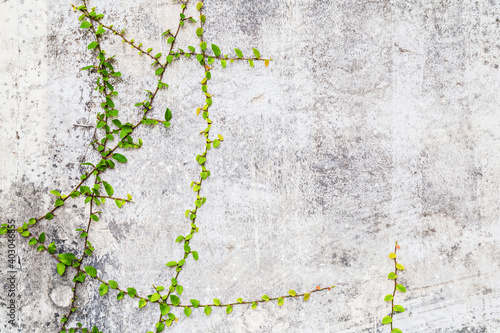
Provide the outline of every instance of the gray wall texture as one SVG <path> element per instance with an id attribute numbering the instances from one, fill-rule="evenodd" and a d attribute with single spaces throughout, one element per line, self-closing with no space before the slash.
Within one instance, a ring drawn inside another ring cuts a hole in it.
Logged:
<path id="1" fill-rule="evenodd" d="M 200 230 L 191 246 L 201 254 L 198 262 L 189 261 L 179 279 L 185 289 L 183 301 L 196 297 L 205 303 L 216 297 L 224 301 L 259 299 L 263 293 L 277 297 L 292 289 L 303 292 L 319 286 L 337 285 L 331 292 L 313 294 L 307 303 L 293 298 L 280 307 L 275 303 L 262 304 L 255 310 L 240 305 L 229 315 L 216 308 L 208 318 L 200 309 L 169 328 L 175 332 L 390 332 L 380 321 L 390 310 L 382 298 L 394 288 L 387 275 L 394 265 L 387 257 L 397 239 L 400 243 L 399 259 L 408 269 L 400 275 L 409 292 L 396 298 L 408 311 L 395 316 L 395 326 L 406 332 L 500 332 L 499 240 L 500 212 L 500 70 L 500 2 L 496 0 L 337 0 L 236 0 L 205 0 L 206 38 L 230 55 L 235 46 L 250 54 L 253 46 L 274 59 L 269 67 L 237 63 L 213 70 L 213 134 L 221 133 L 226 139 L 218 150 L 210 150 L 207 167 L 213 172 L 202 190 L 208 201 L 198 214 Z M 92 55 L 86 48 L 92 37 L 80 27 L 68 1 L 28 0 L 4 0 L 0 5 L 1 76 L 0 153 L 0 215 L 3 223 L 12 218 L 18 224 L 45 213 L 53 204 L 52 189 L 68 192 L 84 170 L 79 164 L 94 131 L 74 124 L 94 124 L 100 96 L 91 90 L 94 76 L 78 69 L 92 63 Z M 200 172 L 194 157 L 203 151 L 204 120 L 194 112 L 204 102 L 198 84 L 204 74 L 195 60 L 182 60 L 171 66 L 165 80 L 171 87 L 159 95 L 153 115 L 161 118 L 167 105 L 174 113 L 171 129 L 142 127 L 138 133 L 145 143 L 142 149 L 125 152 L 130 161 L 105 175 L 120 196 L 130 192 L 136 202 L 119 209 L 109 202 L 100 221 L 92 225 L 90 240 L 97 250 L 87 262 L 97 267 L 100 276 L 134 288 L 146 295 L 152 292 L 151 284 L 167 285 L 172 273 L 164 264 L 179 257 L 183 249 L 173 240 L 189 228 L 183 212 L 192 206 L 194 196 L 188 185 Z M 29 247 L 24 239 L 17 238 L 17 329 L 7 323 L 7 238 L 0 237 L 1 260 L 0 332 L 58 332 L 60 317 L 69 311 L 73 275 L 57 276 L 54 259 Z M 91 3 L 106 14 L 105 22 L 128 28 L 128 36 L 159 51 L 167 48 L 161 32 L 176 25 L 180 6 L 175 0 L 104 0 Z M 145 332 L 153 328 L 159 314 L 155 305 L 138 310 L 136 301 L 127 298 L 117 303 L 114 292 L 99 298 L 97 281 L 89 281 L 82 289 L 75 318 L 87 326 L 97 324 L 103 332 Z M 132 105 L 145 99 L 145 91 L 156 85 L 149 61 L 112 36 L 103 43 L 109 54 L 117 54 L 117 67 L 123 74 L 116 103 L 123 120 L 137 121 L 139 113 Z M 45 231 L 61 252 L 81 251 L 82 243 L 74 229 L 84 227 L 88 217 L 81 197 L 65 205 L 54 220 L 42 222 L 34 231 Z M 181 32 L 178 46 L 196 45 L 195 26 L 188 25 Z"/>

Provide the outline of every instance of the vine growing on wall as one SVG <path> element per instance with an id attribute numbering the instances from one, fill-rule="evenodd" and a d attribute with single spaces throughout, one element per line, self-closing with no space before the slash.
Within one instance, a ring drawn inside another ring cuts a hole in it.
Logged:
<path id="1" fill-rule="evenodd" d="M 398 271 L 402 271 L 406 269 L 402 264 L 397 262 L 397 250 L 401 248 L 396 240 L 394 251 L 389 254 L 389 258 L 394 261 L 394 271 L 388 274 L 388 279 L 394 281 L 394 288 L 392 294 L 387 294 L 384 298 L 384 302 L 390 302 L 391 306 L 391 311 L 390 315 L 386 316 L 381 320 L 383 325 L 390 324 L 391 333 L 402 333 L 402 331 L 398 328 L 393 327 L 395 313 L 401 313 L 406 311 L 403 306 L 395 303 L 396 291 L 399 291 L 403 293 L 407 293 L 406 287 L 402 284 L 398 283 Z"/>
<path id="2" fill-rule="evenodd" d="M 284 304 L 285 299 L 301 297 L 306 302 L 312 293 L 329 290 L 333 287 L 317 287 L 310 291 L 299 293 L 291 289 L 284 295 L 271 297 L 267 295 L 251 300 L 238 299 L 234 302 L 224 302 L 218 299 L 204 304 L 197 299 L 183 300 L 182 274 L 184 266 L 198 260 L 200 256 L 190 243 L 199 231 L 198 211 L 208 201 L 201 190 L 211 174 L 207 161 L 214 148 L 219 148 L 224 140 L 223 135 L 211 133 L 212 122 L 211 116 L 212 96 L 209 88 L 213 70 L 219 67 L 226 68 L 227 64 L 237 61 L 246 61 L 251 68 L 258 62 L 267 67 L 272 59 L 263 58 L 255 47 L 252 55 L 246 56 L 236 47 L 232 56 L 224 55 L 218 46 L 206 41 L 204 32 L 206 19 L 203 1 L 191 4 L 189 0 L 179 0 L 180 8 L 178 26 L 162 34 L 167 46 L 165 51 L 157 53 L 128 37 L 125 31 L 105 22 L 104 15 L 89 7 L 87 0 L 82 0 L 82 4 L 72 6 L 79 14 L 80 28 L 86 30 L 94 39 L 86 46 L 96 62 L 82 69 L 90 72 L 95 79 L 95 90 L 101 94 L 100 109 L 97 113 L 94 136 L 90 145 L 100 156 L 99 161 L 89 160 L 81 164 L 88 169 L 81 176 L 79 182 L 70 190 L 64 193 L 54 190 L 49 191 L 55 198 L 54 205 L 49 211 L 38 217 L 33 217 L 16 229 L 33 248 L 50 256 L 55 260 L 54 273 L 61 275 L 74 274 L 70 309 L 60 319 L 60 332 L 100 332 L 99 327 L 86 328 L 77 320 L 85 314 L 78 311 L 78 296 L 82 285 L 91 278 L 101 282 L 98 292 L 101 297 L 112 294 L 119 301 L 125 298 L 136 303 L 138 307 L 155 306 L 159 309 L 153 324 L 155 332 L 161 332 L 176 322 L 181 314 L 189 318 L 193 310 L 200 309 L 209 317 L 213 309 L 221 308 L 229 315 L 235 306 L 250 306 L 254 309 L 262 302 L 276 302 L 280 306 Z M 92 225 L 100 219 L 102 206 L 112 201 L 120 208 L 132 202 L 132 195 L 115 195 L 115 188 L 106 179 L 106 170 L 119 169 L 119 165 L 128 162 L 126 150 L 142 148 L 143 140 L 135 136 L 137 127 L 148 125 L 154 126 L 161 124 L 168 129 L 174 114 L 169 107 L 157 105 L 155 97 L 170 86 L 163 80 L 172 62 L 184 60 L 198 62 L 200 66 L 200 95 L 205 100 L 195 111 L 206 121 L 206 127 L 200 132 L 206 148 L 193 158 L 199 166 L 199 177 L 190 183 L 194 198 L 193 206 L 184 211 L 188 222 L 185 233 L 174 238 L 185 251 L 182 256 L 166 263 L 170 276 L 165 287 L 154 282 L 150 295 L 139 294 L 133 286 L 124 286 L 115 280 L 106 279 L 92 266 L 86 264 L 86 259 L 94 254 L 95 249 L 91 242 Z M 146 99 L 135 104 L 141 114 L 140 120 L 135 123 L 120 121 L 120 114 L 113 101 L 120 95 L 114 85 L 121 73 L 115 69 L 117 57 L 108 55 L 101 42 L 113 36 L 119 38 L 142 56 L 149 58 L 152 62 L 153 74 L 157 79 L 157 84 L 149 91 Z M 73 199 L 82 199 L 89 208 L 89 214 L 85 226 L 75 230 L 82 241 L 83 248 L 82 252 L 61 253 L 45 232 L 35 233 L 36 228 L 43 228 L 43 221 L 57 218 L 57 210 Z M 181 48 L 177 44 L 178 35 L 186 24 L 197 24 L 196 34 L 200 44 Z M 186 11 L 189 4 L 195 6 L 199 16 L 187 18 Z M 150 118 L 151 110 L 164 109 L 164 119 Z M 12 227 L 3 223 L 0 227 L 0 234 L 6 234 L 12 231 Z"/>

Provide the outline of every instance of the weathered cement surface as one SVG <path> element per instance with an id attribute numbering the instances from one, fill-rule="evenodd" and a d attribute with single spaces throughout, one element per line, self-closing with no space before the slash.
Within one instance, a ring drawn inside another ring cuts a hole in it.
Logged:
<path id="1" fill-rule="evenodd" d="M 206 302 L 216 297 L 224 301 L 282 295 L 291 288 L 303 292 L 319 286 L 338 285 L 334 291 L 313 295 L 309 301 L 287 300 L 282 308 L 271 302 L 252 310 L 246 306 L 236 307 L 230 316 L 216 308 L 209 318 L 200 310 L 171 327 L 173 332 L 390 332 L 379 323 L 390 307 L 382 299 L 393 287 L 386 277 L 393 265 L 387 257 L 397 239 L 401 243 L 400 260 L 408 267 L 401 277 L 409 292 L 396 298 L 408 311 L 395 317 L 396 326 L 407 332 L 500 332 L 500 209 L 500 69 L 500 2 L 496 0 L 465 1 L 305 0 L 206 0 L 207 38 L 227 53 L 237 46 L 250 55 L 252 46 L 275 59 L 269 67 L 234 64 L 213 70 L 213 134 L 221 133 L 226 139 L 219 149 L 210 151 L 207 164 L 213 175 L 202 188 L 208 202 L 199 212 L 199 231 L 191 246 L 201 254 L 198 262 L 189 261 L 179 279 L 185 290 L 184 302 L 194 297 Z M 93 124 L 98 105 L 89 74 L 78 70 L 93 61 L 86 49 L 90 36 L 78 28 L 77 17 L 66 1 L 4 0 L 0 5 L 1 75 L 0 156 L 0 217 L 21 223 L 48 210 L 54 200 L 49 190 L 69 191 L 84 170 L 79 164 L 93 131 L 72 124 Z M 119 195 L 132 194 L 136 203 L 120 208 L 107 203 L 102 219 L 92 227 L 90 240 L 97 250 L 89 261 L 104 279 L 113 279 L 146 295 L 152 292 L 151 284 L 166 285 L 172 273 L 164 264 L 179 257 L 182 250 L 173 240 L 189 228 L 183 214 L 195 198 L 188 186 L 200 171 L 193 157 L 202 151 L 204 122 L 194 111 L 204 101 L 198 86 L 203 74 L 194 61 L 186 60 L 172 66 L 166 80 L 171 88 L 159 96 L 155 113 L 160 118 L 168 105 L 174 113 L 172 128 L 143 128 L 138 131 L 145 144 L 141 150 L 125 152 L 130 161 L 105 175 Z M 60 317 L 68 311 L 72 274 L 58 277 L 53 259 L 28 247 L 25 240 L 18 238 L 17 329 L 10 328 L 5 313 L 6 290 L 1 290 L 0 332 L 58 332 Z M 116 301 L 114 292 L 100 299 L 96 282 L 89 282 L 79 298 L 77 319 L 86 325 L 96 324 L 105 332 L 145 332 L 153 328 L 159 312 L 151 304 L 139 311 L 136 300 Z M 166 49 L 159 33 L 174 26 L 179 7 L 174 0 L 154 1 L 103 1 L 95 4 L 108 15 L 105 21 L 128 29 L 130 36 L 157 50 Z M 116 57 L 124 80 L 116 86 L 121 95 L 116 102 L 124 120 L 137 120 L 138 110 L 130 106 L 146 97 L 143 89 L 152 89 L 155 83 L 148 61 L 112 37 L 103 47 Z M 41 223 L 34 231 L 44 231 L 62 252 L 81 251 L 82 245 L 74 229 L 86 226 L 86 213 L 82 199 L 71 200 L 54 220 Z M 6 237 L 1 237 L 1 284 L 6 283 Z M 185 28 L 178 45 L 196 44 L 193 26 Z"/>

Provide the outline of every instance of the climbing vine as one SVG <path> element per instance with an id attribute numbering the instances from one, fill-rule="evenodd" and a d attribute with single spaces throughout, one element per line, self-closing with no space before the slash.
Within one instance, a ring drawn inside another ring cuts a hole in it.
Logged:
<path id="1" fill-rule="evenodd" d="M 203 185 L 211 175 L 207 162 L 212 150 L 220 147 L 225 138 L 220 134 L 214 135 L 211 131 L 213 121 L 210 117 L 212 102 L 212 96 L 209 89 L 213 70 L 237 61 L 247 62 L 250 67 L 262 62 L 266 68 L 272 59 L 263 58 L 258 50 L 253 47 L 253 55 L 244 56 L 242 51 L 235 47 L 233 56 L 223 55 L 219 47 L 206 41 L 204 32 L 206 19 L 202 0 L 194 4 L 200 16 L 187 18 L 186 11 L 188 5 L 192 5 L 189 0 L 179 0 L 180 8 L 177 28 L 166 30 L 162 35 L 166 42 L 166 51 L 155 53 L 152 48 L 147 48 L 141 43 L 127 37 L 126 29 L 118 29 L 104 21 L 104 15 L 89 7 L 87 0 L 82 0 L 81 4 L 72 6 L 79 15 L 80 28 L 85 30 L 94 38 L 86 47 L 96 62 L 81 69 L 90 72 L 95 79 L 95 90 L 100 93 L 100 109 L 96 116 L 96 123 L 90 147 L 101 155 L 98 161 L 88 160 L 81 164 L 88 169 L 81 176 L 79 182 L 69 191 L 63 194 L 57 190 L 49 191 L 55 198 L 54 205 L 49 211 L 22 224 L 17 230 L 37 251 L 45 253 L 55 259 L 54 272 L 60 275 L 74 274 L 71 303 L 67 313 L 60 318 L 60 332 L 101 332 L 97 326 L 86 328 L 75 318 L 84 316 L 77 308 L 79 289 L 90 278 L 101 282 L 98 292 L 101 297 L 113 293 L 118 301 L 128 296 L 141 308 L 154 305 L 158 307 L 157 319 L 153 321 L 154 332 L 161 332 L 178 320 L 181 311 L 188 318 L 194 309 L 201 309 L 208 317 L 214 308 L 223 308 L 228 315 L 233 311 L 233 306 L 250 306 L 254 309 L 262 302 L 276 301 L 280 307 L 287 298 L 300 297 L 306 302 L 312 293 L 329 290 L 333 287 L 317 287 L 313 290 L 300 293 L 290 289 L 285 295 L 273 297 L 266 295 L 254 300 L 244 300 L 240 297 L 234 302 L 224 302 L 215 298 L 212 303 L 202 304 L 197 298 L 182 302 L 184 288 L 181 283 L 181 274 L 185 265 L 200 258 L 198 252 L 191 248 L 191 242 L 199 230 L 197 214 L 207 200 L 202 191 Z M 142 139 L 134 137 L 137 128 L 146 125 L 154 126 L 160 124 L 168 129 L 174 115 L 170 108 L 157 105 L 155 97 L 170 86 L 163 80 L 172 62 L 182 60 L 198 62 L 201 67 L 200 88 L 204 101 L 195 111 L 206 121 L 206 127 L 200 131 L 206 148 L 194 157 L 200 169 L 198 178 L 192 181 L 190 185 L 195 197 L 192 207 L 184 211 L 189 223 L 185 233 L 176 237 L 175 241 L 181 245 L 185 253 L 180 257 L 165 263 L 171 275 L 166 286 L 154 284 L 150 295 L 139 294 L 135 288 L 121 285 L 115 280 L 104 280 L 94 267 L 86 264 L 86 259 L 94 254 L 95 249 L 90 241 L 93 222 L 98 222 L 103 212 L 99 209 L 108 201 L 113 201 L 119 207 L 133 202 L 131 195 L 115 195 L 115 188 L 107 181 L 106 170 L 119 168 L 119 164 L 127 163 L 126 151 L 143 147 Z M 119 94 L 114 85 L 121 74 L 116 68 L 116 56 L 109 56 L 103 48 L 103 40 L 116 36 L 142 56 L 149 58 L 152 62 L 152 74 L 158 79 L 154 89 L 146 90 L 148 94 L 146 99 L 135 104 L 141 113 L 141 119 L 135 123 L 121 121 L 114 100 Z M 56 211 L 69 200 L 81 198 L 90 209 L 86 227 L 76 229 L 84 247 L 81 253 L 61 253 L 45 232 L 35 233 L 35 226 L 43 226 L 43 221 L 57 218 Z M 199 45 L 180 48 L 177 44 L 178 35 L 186 24 L 195 24 Z M 151 109 L 165 109 L 164 119 L 150 118 Z M 0 234 L 6 234 L 13 229 L 7 224 L 1 224 Z"/>
<path id="2" fill-rule="evenodd" d="M 391 306 L 391 311 L 390 315 L 386 316 L 382 319 L 382 324 L 390 324 L 391 333 L 402 333 L 402 330 L 393 327 L 394 314 L 398 312 L 405 312 L 405 308 L 401 305 L 393 303 L 395 302 L 396 290 L 406 294 L 406 287 L 402 284 L 398 283 L 398 271 L 402 271 L 405 270 L 405 267 L 397 261 L 397 256 L 396 251 L 401 248 L 396 240 L 394 251 L 389 254 L 389 258 L 394 261 L 394 272 L 390 272 L 388 275 L 388 279 L 394 281 L 394 288 L 392 294 L 388 294 L 384 297 L 384 301 L 390 302 Z"/>

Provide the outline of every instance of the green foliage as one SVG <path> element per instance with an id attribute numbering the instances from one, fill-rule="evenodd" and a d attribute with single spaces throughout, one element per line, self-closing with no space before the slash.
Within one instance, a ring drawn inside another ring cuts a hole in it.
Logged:
<path id="1" fill-rule="evenodd" d="M 401 248 L 396 241 L 395 245 L 394 252 L 391 252 L 388 257 L 394 261 L 394 272 L 390 272 L 387 278 L 394 281 L 394 290 L 393 294 L 388 294 L 384 297 L 384 301 L 391 302 L 391 312 L 390 316 L 385 316 L 382 320 L 382 324 L 390 324 L 391 333 L 403 333 L 399 328 L 393 328 L 393 317 L 396 312 L 404 312 L 406 311 L 404 307 L 400 305 L 394 303 L 394 299 L 396 294 L 396 290 L 404 293 L 408 290 L 401 284 L 397 283 L 398 278 L 397 274 L 398 270 L 405 270 L 404 266 L 397 262 L 397 250 Z"/>
<path id="2" fill-rule="evenodd" d="M 208 317 L 211 313 L 212 311 L 212 308 L 211 307 L 207 305 L 206 307 L 205 305 L 204 312 Z"/>
<path id="3" fill-rule="evenodd" d="M 109 287 L 107 284 L 103 283 L 100 285 L 99 292 L 100 296 L 103 296 L 108 293 Z"/>
<path id="4" fill-rule="evenodd" d="M 86 266 L 85 268 L 84 266 L 85 271 L 90 277 L 95 278 L 97 275 L 97 271 L 94 267 L 90 266 Z"/>
<path id="5" fill-rule="evenodd" d="M 184 313 L 186 317 L 189 317 L 191 315 L 192 311 L 190 307 L 185 307 L 184 309 Z"/>
<path id="6" fill-rule="evenodd" d="M 62 276 L 64 273 L 66 269 L 66 265 L 63 263 L 58 263 L 57 266 L 57 270 L 58 274 Z"/>
<path id="7" fill-rule="evenodd" d="M 261 59 L 267 67 L 269 59 L 264 60 L 257 49 L 253 48 L 254 58 L 244 58 L 242 51 L 235 48 L 237 59 L 223 55 L 219 47 L 204 40 L 204 24 L 206 20 L 202 1 L 196 2 L 196 8 L 200 13 L 200 21 L 185 15 L 189 0 L 182 0 L 180 18 L 178 28 L 163 32 L 168 50 L 152 55 L 153 48 L 143 47 L 143 43 L 127 37 L 124 29 L 117 30 L 103 21 L 104 15 L 87 7 L 87 1 L 73 8 L 80 13 L 79 25 L 91 38 L 87 47 L 90 58 L 95 59 L 93 63 L 81 68 L 91 75 L 100 100 L 96 105 L 100 108 L 96 115 L 94 136 L 89 146 L 100 157 L 80 164 L 84 171 L 79 178 L 78 184 L 63 195 L 57 189 L 49 192 L 55 196 L 53 207 L 39 219 L 32 218 L 17 230 L 25 238 L 30 246 L 38 245 L 37 251 L 45 251 L 58 260 L 56 268 L 58 275 L 63 275 L 66 271 L 74 270 L 73 283 L 86 283 L 86 277 L 100 281 L 98 293 L 102 296 L 112 293 L 118 301 L 124 299 L 125 293 L 131 298 L 138 298 L 138 307 L 143 308 L 149 303 L 159 303 L 161 317 L 156 323 L 156 332 L 161 332 L 178 320 L 170 308 L 183 307 L 185 316 L 189 318 L 194 308 L 202 307 L 205 315 L 210 316 L 213 307 L 224 307 L 227 314 L 233 312 L 233 305 L 250 304 L 253 310 L 261 300 L 248 301 L 238 298 L 236 303 L 224 304 L 217 298 L 213 299 L 214 304 L 201 304 L 197 299 L 191 299 L 188 305 L 180 303 L 184 288 L 177 279 L 185 266 L 199 260 L 198 252 L 192 250 L 192 239 L 198 232 L 197 222 L 199 210 L 208 200 L 200 195 L 204 182 L 211 174 L 208 169 L 210 148 L 219 148 L 224 139 L 220 133 L 215 139 L 210 132 L 213 122 L 210 115 L 213 102 L 210 82 L 214 63 L 220 59 L 222 68 L 235 61 L 248 61 L 251 67 Z M 151 114 L 156 106 L 155 98 L 160 90 L 170 86 L 163 81 L 172 62 L 195 57 L 200 65 L 201 87 L 205 104 L 196 110 L 206 123 L 206 128 L 202 130 L 204 150 L 196 156 L 199 177 L 190 184 L 197 197 L 186 212 L 189 229 L 174 240 L 182 245 L 183 255 L 175 261 L 170 261 L 165 265 L 171 268 L 167 271 L 175 274 L 169 287 L 153 286 L 154 292 L 147 296 L 141 295 L 133 288 L 120 289 L 117 282 L 113 280 L 103 281 L 93 266 L 88 265 L 89 257 L 93 255 L 94 248 L 90 242 L 91 227 L 107 209 L 106 199 L 113 200 L 118 208 L 133 201 L 131 196 L 121 197 L 121 189 L 116 189 L 108 182 L 106 170 L 119 169 L 120 163 L 125 163 L 129 160 L 123 155 L 126 149 L 140 149 L 143 145 L 142 139 L 136 137 L 136 128 L 145 125 L 156 125 L 161 123 L 168 128 L 172 119 L 172 111 L 166 107 L 164 120 L 153 119 Z M 111 56 L 102 48 L 109 44 L 101 42 L 116 36 L 142 56 L 152 60 L 152 68 L 156 77 L 152 91 L 146 90 L 146 99 L 136 104 L 142 114 L 139 123 L 127 122 L 121 117 L 115 99 L 119 94 L 116 88 L 124 76 L 118 71 L 115 56 Z M 44 219 L 51 220 L 56 217 L 56 210 L 78 197 L 88 208 L 88 225 L 77 228 L 77 239 L 84 242 L 81 253 L 77 256 L 72 253 L 55 253 L 57 249 L 54 241 L 44 246 L 48 236 L 43 232 L 36 238 L 28 228 Z M 198 24 L 195 29 L 202 52 L 198 53 L 194 47 L 188 46 L 188 53 L 178 47 L 178 34 L 185 22 Z M 66 324 L 76 310 L 77 288 L 73 290 L 72 306 L 67 315 L 63 314 L 61 332 L 91 332 L 78 323 L 78 328 L 67 328 Z M 286 295 L 272 298 L 267 295 L 262 295 L 262 300 L 268 302 L 273 301 L 282 307 L 286 297 L 304 296 L 306 302 L 312 293 L 323 289 L 319 289 L 299 295 L 292 289 Z M 9 230 L 7 225 L 0 225 L 0 235 L 7 234 Z M 92 333 L 101 333 L 97 327 L 92 326 Z M 207 50 L 209 45 L 213 55 Z"/>

